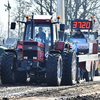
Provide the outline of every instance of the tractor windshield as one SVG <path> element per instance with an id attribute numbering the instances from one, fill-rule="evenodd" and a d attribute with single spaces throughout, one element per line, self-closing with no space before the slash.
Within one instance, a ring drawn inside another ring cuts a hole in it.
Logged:
<path id="1" fill-rule="evenodd" d="M 33 28 L 34 33 L 33 31 L 34 35 L 32 36 L 34 36 L 33 39 L 34 41 L 36 37 L 37 38 L 41 39 L 42 44 L 43 43 L 50 42 L 51 40 L 50 33 L 51 35 L 51 29 L 50 24 L 34 24 L 34 30 Z M 28 24 L 26 30 L 25 37 L 25 41 L 32 39 L 31 38 L 31 24 Z"/>
<path id="2" fill-rule="evenodd" d="M 45 43 L 45 46 L 49 46 L 51 45 L 51 24 L 46 24 L 48 23 L 44 24 L 40 23 L 42 24 L 38 23 L 36 23 L 35 25 L 34 23 L 33 32 L 34 30 L 33 35 L 34 33 L 33 37 L 34 35 L 33 40 L 35 41 L 42 42 L 40 43 Z M 24 40 L 27 41 L 31 39 L 31 24 L 27 24 L 26 28 L 25 37 L 24 35 Z M 47 48 L 48 48 L 49 47 L 47 47 Z"/>

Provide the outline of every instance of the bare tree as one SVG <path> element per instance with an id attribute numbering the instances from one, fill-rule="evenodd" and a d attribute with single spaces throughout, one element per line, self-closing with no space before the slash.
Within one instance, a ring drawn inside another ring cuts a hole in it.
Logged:
<path id="1" fill-rule="evenodd" d="M 53 15 L 56 11 L 56 2 L 57 4 L 56 0 L 32 0 L 33 5 L 33 7 L 35 3 L 37 6 L 35 6 L 34 12 L 35 12 L 42 15 L 45 14 Z"/>
<path id="2" fill-rule="evenodd" d="M 100 3 L 99 5 L 100 1 L 98 0 L 64 0 L 65 2 L 65 19 L 66 29 L 69 28 L 68 25 L 68 18 L 71 18 L 71 20 L 78 19 L 90 19 L 90 16 L 93 15 L 94 17 L 94 19 L 95 17 L 100 24 L 100 20 L 98 16 L 98 12 L 100 8 Z M 54 15 L 52 14 L 56 13 L 57 4 L 57 0 L 29 0 L 29 2 L 27 2 L 24 0 L 16 0 L 17 4 L 17 6 L 14 11 L 15 13 L 13 14 L 14 18 L 14 20 L 24 20 L 26 12 L 27 13 L 29 13 L 29 9 L 32 13 L 33 12 L 37 14 L 41 14 L 41 15 L 45 14 Z M 20 25 L 19 26 L 20 28 Z"/>
<path id="3" fill-rule="evenodd" d="M 12 12 L 11 13 L 15 21 L 19 20 L 24 21 L 25 19 L 25 15 L 30 12 L 29 11 L 29 10 L 31 6 L 31 1 L 27 2 L 24 0 L 15 0 L 16 5 Z"/>
<path id="4" fill-rule="evenodd" d="M 68 27 L 68 22 L 67 24 L 68 18 L 69 18 L 73 19 L 71 20 L 80 19 L 90 19 L 90 16 L 93 15 L 95 19 L 96 18 L 98 21 L 99 23 L 100 21 L 98 17 L 98 11 L 100 8 L 100 0 L 65 0 L 65 6 L 66 4 L 65 9 L 65 11 L 66 15 L 64 16 L 68 16 L 64 18 L 67 18 L 65 24 L 66 22 L 66 30 Z"/>
<path id="5" fill-rule="evenodd" d="M 100 6 L 99 2 L 100 4 L 100 1 L 98 0 L 64 0 L 65 2 L 65 16 L 66 20 L 65 18 L 66 30 L 68 27 L 68 18 L 71 18 L 72 20 L 77 19 L 90 19 L 90 16 L 93 15 L 98 21 L 99 22 L 100 22 L 99 17 L 98 19 L 97 15 L 98 17 L 97 10 L 99 10 Z M 53 15 L 56 11 L 57 0 L 32 0 L 32 4 L 33 4 L 35 8 L 34 11 L 35 12 L 42 15 L 43 14 L 45 14 L 45 12 L 50 15 Z"/>
<path id="6" fill-rule="evenodd" d="M 0 20 L 0 34 L 3 34 L 3 24 Z"/>
<path id="7" fill-rule="evenodd" d="M 0 43 L 1 45 L 3 38 L 4 40 L 4 27 L 3 29 L 4 26 L 2 22 L 0 20 Z"/>
<path id="8" fill-rule="evenodd" d="M 13 21 L 25 21 L 25 15 L 28 14 L 29 14 L 29 12 L 31 5 L 31 1 L 29 0 L 28 2 L 24 0 L 15 0 L 16 4 L 16 6 L 11 13 L 11 17 L 13 17 Z M 21 22 L 20 24 L 19 22 L 19 27 L 18 36 L 20 37 L 22 26 Z"/>

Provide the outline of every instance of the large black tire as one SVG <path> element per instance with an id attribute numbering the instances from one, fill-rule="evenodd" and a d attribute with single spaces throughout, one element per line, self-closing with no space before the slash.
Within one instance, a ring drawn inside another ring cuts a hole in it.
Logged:
<path id="1" fill-rule="evenodd" d="M 62 85 L 71 85 L 75 83 L 76 79 L 76 69 L 77 65 L 76 56 L 76 52 L 75 51 L 71 49 L 66 56 L 68 57 L 65 57 L 66 61 L 65 59 L 65 63 L 63 67 L 62 81 Z"/>
<path id="2" fill-rule="evenodd" d="M 22 71 L 16 70 L 15 75 L 15 83 L 20 83 L 22 84 L 26 83 L 27 77 L 26 71 Z M 17 50 L 17 57 L 18 61 L 17 62 L 19 68 L 21 66 L 22 56 L 22 50 Z"/>
<path id="3" fill-rule="evenodd" d="M 46 70 L 46 79 L 47 85 L 52 86 L 59 86 L 61 84 L 62 72 L 62 58 L 60 54 L 56 53 L 57 54 L 53 53 L 51 54 L 50 54 L 48 58 L 47 64 L 46 67 L 47 65 Z"/>
<path id="4" fill-rule="evenodd" d="M 67 55 L 68 53 L 67 52 L 63 52 L 62 61 L 63 59 L 63 67 L 62 78 L 61 85 L 67 85 L 67 80 L 66 76 L 67 64 L 66 65 L 67 61 Z"/>
<path id="5" fill-rule="evenodd" d="M 15 82 L 18 83 L 22 83 L 22 84 L 26 83 L 27 77 L 26 71 L 20 71 L 16 70 L 15 75 Z"/>
<path id="6" fill-rule="evenodd" d="M 14 70 L 16 66 L 16 55 L 12 52 L 8 52 L 7 54 L 6 52 L 2 55 L 1 64 L 1 80 L 2 84 L 13 84 L 15 81 L 14 77 L 15 73 L 15 70 Z"/>

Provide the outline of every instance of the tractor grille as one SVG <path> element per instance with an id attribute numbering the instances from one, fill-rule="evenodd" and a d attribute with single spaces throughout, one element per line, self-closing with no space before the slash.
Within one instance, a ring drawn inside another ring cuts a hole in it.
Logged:
<path id="1" fill-rule="evenodd" d="M 37 46 L 37 42 L 24 42 L 23 45 L 32 45 Z"/>
<path id="2" fill-rule="evenodd" d="M 33 59 L 33 57 L 37 57 L 37 50 L 23 50 L 23 57 L 28 57 L 28 59 Z"/>

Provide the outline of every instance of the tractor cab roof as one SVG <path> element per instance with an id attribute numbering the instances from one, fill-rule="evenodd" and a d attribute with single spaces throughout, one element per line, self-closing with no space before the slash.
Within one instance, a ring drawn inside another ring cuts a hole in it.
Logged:
<path id="1" fill-rule="evenodd" d="M 52 16 L 50 15 L 34 15 L 33 20 L 34 18 L 34 22 L 49 23 L 52 23 Z M 28 18 L 27 22 L 30 22 L 31 20 L 32 19 Z"/>

